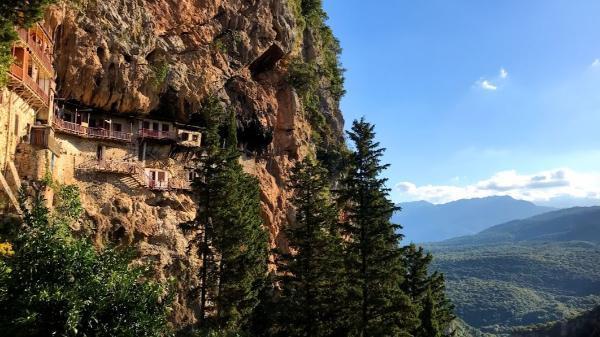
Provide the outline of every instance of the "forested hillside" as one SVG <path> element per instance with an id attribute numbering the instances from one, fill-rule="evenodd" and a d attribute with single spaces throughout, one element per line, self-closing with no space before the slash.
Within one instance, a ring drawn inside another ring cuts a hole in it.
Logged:
<path id="1" fill-rule="evenodd" d="M 593 310 L 571 319 L 555 323 L 540 327 L 535 327 L 518 331 L 511 335 L 511 337 L 562 337 L 566 336 L 571 337 L 596 337 L 600 336 L 600 307 L 598 307 Z"/>
<path id="2" fill-rule="evenodd" d="M 577 207 L 547 213 L 522 220 L 517 220 L 494 226 L 475 235 L 457 238 L 445 241 L 441 244 L 447 245 L 466 244 L 481 244 L 505 242 L 534 241 L 538 242 L 549 241 L 575 241 L 579 240 L 583 241 L 600 242 L 600 219 L 600 207 Z"/>
<path id="3" fill-rule="evenodd" d="M 428 247 L 434 254 L 434 268 L 446 273 L 449 295 L 456 306 L 456 313 L 470 325 L 488 332 L 507 333 L 515 327 L 561 320 L 591 309 L 600 303 L 600 246 L 594 233 L 600 232 L 600 219 L 597 208 L 576 208 L 542 215 L 521 221 L 512 222 L 494 227 L 477 235 L 435 244 Z M 577 237 L 582 241 L 567 241 Z M 584 237 L 596 242 L 584 241 Z"/>

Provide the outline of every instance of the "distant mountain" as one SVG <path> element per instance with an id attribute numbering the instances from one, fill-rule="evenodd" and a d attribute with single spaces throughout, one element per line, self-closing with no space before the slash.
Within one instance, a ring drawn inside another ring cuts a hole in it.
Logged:
<path id="1" fill-rule="evenodd" d="M 483 244 L 492 243 L 497 244 L 503 242 L 538 241 L 579 241 L 600 242 L 600 207 L 578 207 L 555 211 L 543 214 L 522 220 L 517 220 L 494 226 L 483 231 L 475 235 L 451 239 L 443 242 L 445 244 Z"/>
<path id="2" fill-rule="evenodd" d="M 506 196 L 497 196 L 477 199 L 466 199 L 438 205 L 423 201 L 403 203 L 399 205 L 403 210 L 393 216 L 392 220 L 404 226 L 403 233 L 407 242 L 431 242 L 440 241 L 460 236 L 475 234 L 494 225 L 513 220 L 522 219 L 554 210 L 554 208 L 538 206 L 530 202 L 519 200 Z"/>
<path id="3" fill-rule="evenodd" d="M 478 234 L 427 245 L 426 248 L 434 254 L 433 268 L 446 274 L 448 294 L 455 305 L 457 315 L 470 325 L 485 332 L 507 334 L 514 328 L 562 320 L 600 305 L 600 227 L 600 207 L 580 207 L 551 212 L 518 221 L 512 221 L 492 227 Z M 555 336 L 531 334 L 526 336 Z"/>

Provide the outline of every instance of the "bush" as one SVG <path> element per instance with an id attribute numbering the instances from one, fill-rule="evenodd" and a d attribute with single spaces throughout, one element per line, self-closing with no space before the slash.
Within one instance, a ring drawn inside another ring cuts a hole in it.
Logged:
<path id="1" fill-rule="evenodd" d="M 112 247 L 98 252 L 88 240 L 74 237 L 68 227 L 68 217 L 53 218 L 46 208 L 40 192 L 36 191 L 31 201 L 22 193 L 20 198 L 25 219 L 13 243 L 14 255 L 0 255 L 0 331 L 11 336 L 145 336 L 159 337 L 170 335 L 167 316 L 171 299 L 165 286 L 149 279 L 149 268 L 142 266 L 129 266 L 133 254 L 120 252 Z M 67 195 L 73 196 L 76 188 L 67 187 L 62 189 L 63 203 L 59 205 L 70 215 L 77 214 L 78 198 L 63 198 Z"/>

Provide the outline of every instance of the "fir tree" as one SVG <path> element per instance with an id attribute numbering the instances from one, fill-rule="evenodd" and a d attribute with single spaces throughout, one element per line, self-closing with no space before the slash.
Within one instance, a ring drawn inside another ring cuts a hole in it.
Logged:
<path id="1" fill-rule="evenodd" d="M 381 172 L 389 166 L 380 163 L 380 159 L 384 151 L 374 139 L 374 126 L 362 120 L 353 122 L 353 128 L 348 134 L 355 148 L 351 155 L 348 175 L 343 181 L 339 200 L 345 209 L 346 219 L 343 224 L 344 233 L 348 239 L 346 244 L 347 267 L 348 279 L 353 280 L 347 300 L 349 316 L 348 324 L 352 327 L 352 335 L 364 337 L 371 336 L 409 336 L 416 322 L 416 314 L 409 298 L 401 289 L 404 273 L 402 251 L 398 244 L 402 236 L 396 233 L 401 227 L 390 222 L 390 217 L 397 209 L 388 197 L 389 189 L 385 187 L 386 179 L 380 178 Z"/>
<path id="2" fill-rule="evenodd" d="M 455 318 L 453 313 L 454 307 L 446 296 L 445 291 L 445 281 L 443 275 L 437 272 L 430 274 L 428 270 L 432 260 L 432 255 L 424 252 L 424 248 L 412 244 L 404 248 L 404 254 L 406 269 L 406 273 L 402 288 L 410 296 L 412 300 L 417 306 L 420 313 L 420 325 L 413 334 L 417 337 L 422 337 L 437 336 L 432 334 L 434 330 L 439 330 L 440 336 L 450 331 L 450 324 Z"/>
<path id="3" fill-rule="evenodd" d="M 438 321 L 436 306 L 436 302 L 430 288 L 428 288 L 422 301 L 423 308 L 422 308 L 419 316 L 420 322 L 420 326 L 415 333 L 415 337 L 443 337 L 443 330 Z"/>
<path id="4" fill-rule="evenodd" d="M 200 230 L 200 235 L 195 241 L 202 264 L 199 273 L 200 280 L 199 295 L 200 308 L 199 317 L 199 325 L 202 330 L 218 329 L 230 331 L 236 331 L 245 327 L 257 302 L 259 286 L 266 275 L 268 254 L 267 239 L 260 215 L 260 197 L 257 180 L 244 172 L 238 161 L 235 115 L 231 114 L 226 120 L 225 111 L 216 98 L 209 98 L 205 102 L 201 115 L 207 126 L 204 147 L 199 155 L 198 172 L 199 179 L 194 184 L 198 193 L 199 207 L 198 215 L 191 227 Z M 225 131 L 225 140 L 219 135 Z"/>
<path id="5" fill-rule="evenodd" d="M 337 226 L 337 210 L 334 205 L 327 185 L 328 173 L 312 159 L 306 159 L 293 167 L 290 185 L 294 192 L 292 203 L 296 209 L 295 223 L 289 225 L 283 230 L 289 244 L 290 253 L 280 253 L 277 260 L 280 275 L 281 295 L 280 301 L 281 309 L 281 334 L 285 336 L 303 336 L 310 337 L 339 335 L 342 331 L 340 315 L 343 299 L 342 292 L 344 291 L 342 249 L 341 240 Z"/>

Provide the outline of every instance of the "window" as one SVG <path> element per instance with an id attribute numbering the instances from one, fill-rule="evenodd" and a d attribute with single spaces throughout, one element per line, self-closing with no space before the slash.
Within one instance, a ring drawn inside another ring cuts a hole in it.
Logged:
<path id="1" fill-rule="evenodd" d="M 113 131 L 120 132 L 122 132 L 122 124 L 118 123 L 113 123 Z"/>
<path id="2" fill-rule="evenodd" d="M 74 121 L 73 120 L 73 117 L 71 113 L 69 113 L 65 112 L 64 115 L 64 120 L 70 122 Z"/>
<path id="3" fill-rule="evenodd" d="M 187 173 L 187 179 L 190 183 L 191 182 L 195 179 L 195 172 L 192 170 L 188 170 Z"/>
<path id="4" fill-rule="evenodd" d="M 148 121 L 144 121 L 142 124 L 142 128 L 145 129 L 150 129 L 150 123 Z"/>
<path id="5" fill-rule="evenodd" d="M 159 131 L 159 123 L 155 122 L 152 125 L 152 130 L 157 131 Z"/>
<path id="6" fill-rule="evenodd" d="M 97 123 L 96 119 L 92 118 L 90 118 L 89 123 L 89 127 L 97 127 L 98 123 Z"/>
<path id="7" fill-rule="evenodd" d="M 192 135 L 192 138 L 193 142 L 198 142 L 199 138 L 200 137 L 196 134 Z"/>
<path id="8" fill-rule="evenodd" d="M 158 181 L 160 182 L 165 181 L 166 175 L 165 176 L 165 172 L 161 171 L 158 171 Z"/>
<path id="9" fill-rule="evenodd" d="M 98 161 L 102 161 L 104 158 L 104 147 L 102 145 L 98 145 L 97 148 L 97 159 Z"/>
<path id="10" fill-rule="evenodd" d="M 15 124 L 14 135 L 17 136 L 18 136 L 19 132 L 19 115 L 15 115 Z"/>
<path id="11" fill-rule="evenodd" d="M 169 132 L 169 124 L 162 124 L 162 131 L 165 132 Z"/>
<path id="12" fill-rule="evenodd" d="M 189 134 L 186 132 L 182 132 L 180 135 L 180 139 L 183 141 L 187 141 L 189 138 Z"/>

